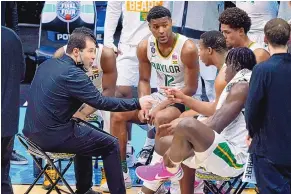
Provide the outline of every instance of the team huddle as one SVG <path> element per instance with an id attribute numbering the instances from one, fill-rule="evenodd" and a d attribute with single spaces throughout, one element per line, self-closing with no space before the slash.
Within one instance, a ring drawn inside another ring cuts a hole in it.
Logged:
<path id="1" fill-rule="evenodd" d="M 165 2 L 149 9 L 146 18 L 141 16 L 140 20 L 148 20 L 142 28 L 148 28 L 147 36 L 135 34 L 122 34 L 119 47 L 113 45 L 113 30 L 103 45 L 97 43 L 92 30 L 83 27 L 74 29 L 67 45 L 58 49 L 53 58 L 40 66 L 32 84 L 32 94 L 29 100 L 24 130 L 24 135 L 34 140 L 48 151 L 76 153 L 79 159 L 76 177 L 82 177 L 82 181 L 77 181 L 77 192 L 82 193 L 90 193 L 92 173 L 84 175 L 84 171 L 90 171 L 93 163 L 85 157 L 101 155 L 104 160 L 107 182 L 102 182 L 101 191 L 121 194 L 132 185 L 128 167 L 136 165 L 136 175 L 144 182 L 140 194 L 166 193 L 163 182 L 171 179 L 171 193 L 194 194 L 195 169 L 201 169 L 222 177 L 235 177 L 243 173 L 248 153 L 250 137 L 244 113 L 253 69 L 260 63 L 270 60 L 275 47 L 286 46 L 290 35 L 290 25 L 283 19 L 273 19 L 267 22 L 264 28 L 265 42 L 268 46 L 253 41 L 248 35 L 252 24 L 250 18 L 246 12 L 236 7 L 227 9 L 220 14 L 218 21 L 221 26 L 221 31 L 211 30 L 201 34 L 196 45 L 192 39 L 173 31 L 172 15 Z M 127 163 L 127 156 L 133 148 L 128 149 L 128 122 L 138 124 L 149 132 L 143 151 L 143 157 L 134 164 Z M 203 101 L 194 97 L 201 81 L 199 60 L 207 67 L 215 68 L 215 79 L 213 83 L 214 99 Z M 82 126 L 77 130 L 71 118 L 75 117 L 86 121 L 93 114 L 101 114 L 105 122 L 104 129 L 108 133 Z M 44 143 L 47 136 L 53 136 L 56 128 L 64 133 L 50 144 Z M 57 63 L 55 72 L 49 73 L 49 63 Z M 150 165 L 145 165 L 151 149 L 154 150 Z M 138 99 L 134 97 L 131 86 L 137 87 Z M 133 9 L 132 5 L 125 4 L 126 9 Z M 42 137 L 39 131 L 43 132 L 51 128 Z M 132 17 L 131 13 L 126 13 L 123 17 Z M 139 44 L 133 47 L 133 40 Z M 41 76 L 42 73 L 51 79 Z M 111 25 L 105 23 L 105 28 Z M 132 65 L 134 60 L 137 65 Z"/>

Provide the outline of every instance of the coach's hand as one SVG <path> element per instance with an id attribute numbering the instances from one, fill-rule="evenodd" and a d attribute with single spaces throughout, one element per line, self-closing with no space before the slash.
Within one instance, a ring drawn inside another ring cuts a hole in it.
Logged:
<path id="1" fill-rule="evenodd" d="M 78 118 L 82 120 L 86 121 L 87 119 L 86 115 L 79 111 L 77 111 L 73 116 L 74 118 Z"/>
<path id="2" fill-rule="evenodd" d="M 138 117 L 141 123 L 148 123 L 149 119 L 149 110 L 139 110 L 138 115 Z"/>
<path id="3" fill-rule="evenodd" d="M 178 118 L 169 123 L 160 125 L 157 131 L 157 136 L 162 137 L 172 135 L 174 134 L 176 128 L 180 121 L 181 121 L 185 118 Z"/>

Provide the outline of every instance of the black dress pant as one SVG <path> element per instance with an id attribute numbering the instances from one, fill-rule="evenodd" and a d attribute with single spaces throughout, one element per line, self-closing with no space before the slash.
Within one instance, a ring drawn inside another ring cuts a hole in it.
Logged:
<path id="1" fill-rule="evenodd" d="M 7 137 L 1 137 L 1 193 L 4 194 L 13 194 L 13 188 L 12 190 L 11 180 L 9 175 L 10 169 L 10 161 L 14 145 L 14 137 L 16 136 L 11 136 Z"/>
<path id="2" fill-rule="evenodd" d="M 34 134 L 26 134 L 26 136 L 37 144 L 46 151 L 55 152 L 73 153 L 76 154 L 75 161 L 75 172 L 77 193 L 82 194 L 89 190 L 92 185 L 92 176 L 93 172 L 92 165 L 92 156 L 96 157 L 101 156 L 103 160 L 104 165 L 104 169 L 106 174 L 107 183 L 111 194 L 125 194 L 126 192 L 123 175 L 121 167 L 120 151 L 119 146 L 118 139 L 102 130 L 88 123 L 84 122 L 74 122 L 72 132 L 65 140 L 58 142 L 57 139 L 64 139 L 62 138 L 58 138 L 58 132 L 56 132 L 54 137 L 50 136 L 50 137 L 45 136 L 40 133 Z"/>

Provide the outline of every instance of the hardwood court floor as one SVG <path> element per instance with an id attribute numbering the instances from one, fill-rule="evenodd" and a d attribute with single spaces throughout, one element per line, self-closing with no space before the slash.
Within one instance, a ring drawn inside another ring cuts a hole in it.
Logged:
<path id="1" fill-rule="evenodd" d="M 29 185 L 13 185 L 14 193 L 17 194 L 22 194 L 28 189 Z M 30 193 L 31 194 L 44 194 L 48 191 L 42 189 L 41 185 L 38 185 L 34 187 Z M 134 187 L 132 188 L 127 190 L 127 194 L 137 194 L 138 190 L 139 192 L 140 187 Z M 245 190 L 242 194 L 255 194 L 256 192 L 254 190 L 250 189 L 249 190 Z M 97 191 L 98 191 L 98 187 L 94 187 L 93 189 Z M 55 190 L 54 192 L 53 190 L 52 194 L 56 194 Z M 66 190 L 64 186 L 61 187 L 61 188 Z M 76 188 L 72 186 L 72 189 L 74 189 Z"/>

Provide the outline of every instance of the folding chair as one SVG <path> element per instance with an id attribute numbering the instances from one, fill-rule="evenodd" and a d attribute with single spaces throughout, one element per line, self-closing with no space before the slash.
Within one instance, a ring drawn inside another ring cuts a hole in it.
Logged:
<path id="1" fill-rule="evenodd" d="M 208 193 L 210 192 L 214 194 L 229 194 L 234 188 L 234 190 L 233 194 L 241 194 L 242 192 L 248 184 L 247 182 L 242 182 L 242 174 L 236 177 L 221 177 L 212 173 L 207 172 L 203 169 L 197 169 L 196 172 L 196 177 L 197 177 L 203 181 L 205 185 L 204 189 L 204 193 Z M 217 185 L 216 183 L 217 181 L 222 182 L 224 182 L 220 185 Z"/>
<path id="2" fill-rule="evenodd" d="M 25 193 L 26 194 L 30 193 L 31 189 L 35 186 L 37 182 L 41 177 L 44 174 L 49 181 L 52 186 L 51 187 L 48 191 L 47 194 L 51 193 L 51 192 L 55 187 L 56 193 L 61 194 L 61 189 L 60 189 L 56 186 L 59 181 L 62 180 L 62 181 L 68 189 L 70 194 L 75 194 L 75 193 L 64 178 L 64 175 L 71 165 L 74 159 L 75 155 L 76 154 L 63 153 L 59 153 L 45 152 L 38 146 L 33 142 L 26 137 L 21 134 L 17 134 L 18 139 L 32 157 L 38 167 L 41 171 L 40 173 Z M 53 168 L 56 172 L 58 176 L 57 180 L 54 183 L 46 171 L 49 166 L 52 166 Z M 61 160 L 68 160 L 69 162 L 61 173 L 55 165 L 55 163 L 60 161 Z M 43 168 L 42 164 L 38 161 L 36 157 L 44 159 L 48 162 L 47 163 Z M 63 192 L 68 193 L 68 192 L 62 190 Z"/>

